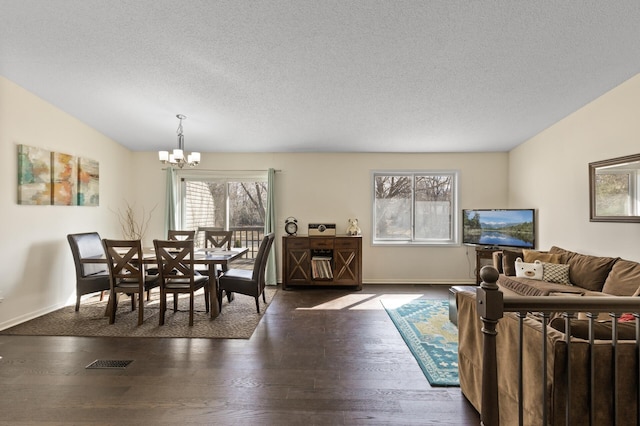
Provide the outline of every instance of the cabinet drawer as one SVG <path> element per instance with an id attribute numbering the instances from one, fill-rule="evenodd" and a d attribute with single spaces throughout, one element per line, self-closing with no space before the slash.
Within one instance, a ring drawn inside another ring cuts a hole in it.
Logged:
<path id="1" fill-rule="evenodd" d="M 336 249 L 340 249 L 344 248 L 351 249 L 357 249 L 358 247 L 359 240 L 355 237 L 350 237 L 352 238 L 336 238 L 334 243 Z"/>
<path id="2" fill-rule="evenodd" d="M 317 238 L 313 237 L 315 238 L 309 238 L 309 242 L 311 250 L 312 249 L 333 249 L 334 247 L 334 239 L 332 238 Z"/>
<path id="3" fill-rule="evenodd" d="M 286 240 L 286 244 L 287 248 L 292 249 L 308 249 L 309 247 L 309 239 L 305 238 L 287 237 Z"/>

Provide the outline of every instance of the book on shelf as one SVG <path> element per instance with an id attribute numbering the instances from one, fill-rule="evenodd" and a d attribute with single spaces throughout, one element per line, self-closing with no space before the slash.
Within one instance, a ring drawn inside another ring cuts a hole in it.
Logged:
<path id="1" fill-rule="evenodd" d="M 312 275 L 314 279 L 333 279 L 333 276 L 331 266 L 331 262 L 332 258 L 325 256 L 313 256 L 311 260 L 312 270 Z"/>

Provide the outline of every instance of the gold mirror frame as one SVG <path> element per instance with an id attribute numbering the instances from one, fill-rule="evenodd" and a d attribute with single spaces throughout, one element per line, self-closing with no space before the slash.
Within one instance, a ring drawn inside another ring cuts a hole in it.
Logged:
<path id="1" fill-rule="evenodd" d="M 640 153 L 596 162 L 589 163 L 590 211 L 590 222 L 621 222 L 625 223 L 640 222 Z"/>

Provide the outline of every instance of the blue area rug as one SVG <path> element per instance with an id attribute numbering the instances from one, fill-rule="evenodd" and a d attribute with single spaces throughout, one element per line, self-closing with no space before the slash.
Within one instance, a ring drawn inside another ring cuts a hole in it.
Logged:
<path id="1" fill-rule="evenodd" d="M 458 330 L 448 319 L 448 300 L 435 300 L 417 299 L 409 302 L 405 302 L 398 306 L 398 302 L 382 300 L 382 304 L 414 356 L 429 382 L 433 386 L 459 386 L 458 367 Z"/>

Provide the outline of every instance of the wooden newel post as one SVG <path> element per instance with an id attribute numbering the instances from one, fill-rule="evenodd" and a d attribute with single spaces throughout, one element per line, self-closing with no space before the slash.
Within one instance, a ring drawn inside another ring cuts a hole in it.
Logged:
<path id="1" fill-rule="evenodd" d="M 480 287 L 477 291 L 477 311 L 483 324 L 482 330 L 483 338 L 482 396 L 481 401 L 481 425 L 488 426 L 499 426 L 499 418 L 498 389 L 496 338 L 496 327 L 499 319 L 503 317 L 503 296 L 496 283 L 500 273 L 492 266 L 484 266 L 480 271 L 481 282 Z"/>

